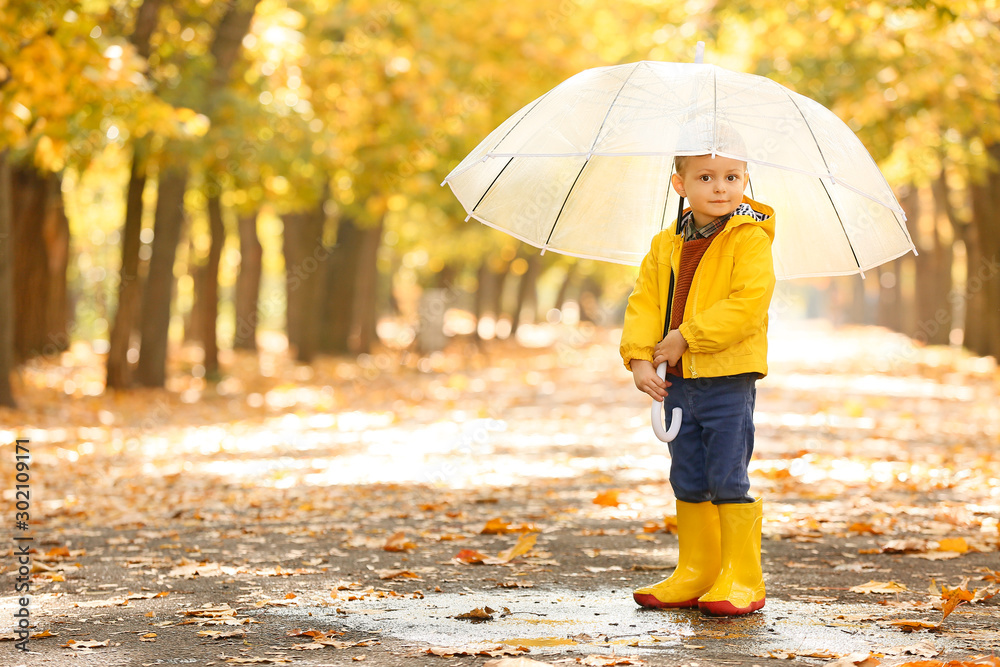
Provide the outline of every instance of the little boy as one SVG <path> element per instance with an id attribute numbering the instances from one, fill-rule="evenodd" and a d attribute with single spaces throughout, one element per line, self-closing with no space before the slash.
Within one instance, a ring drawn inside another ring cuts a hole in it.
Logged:
<path id="1" fill-rule="evenodd" d="M 669 446 L 671 459 L 670 482 L 676 497 L 679 552 L 678 566 L 667 580 L 634 591 L 634 600 L 643 607 L 698 608 L 711 615 L 742 615 L 764 607 L 765 593 L 761 564 L 762 500 L 749 496 L 748 464 L 753 450 L 755 381 L 767 373 L 766 352 L 767 313 L 775 282 L 771 250 L 774 231 L 774 210 L 743 195 L 749 179 L 746 162 L 720 156 L 676 157 L 672 186 L 691 206 L 682 216 L 679 235 L 671 228 L 654 237 L 626 309 L 620 352 L 637 388 L 664 404 L 664 415 L 681 406 L 683 413 L 681 430 Z M 660 379 L 655 368 L 662 362 L 668 364 L 669 382 Z M 671 274 L 674 280 L 672 303 L 668 303 Z"/>

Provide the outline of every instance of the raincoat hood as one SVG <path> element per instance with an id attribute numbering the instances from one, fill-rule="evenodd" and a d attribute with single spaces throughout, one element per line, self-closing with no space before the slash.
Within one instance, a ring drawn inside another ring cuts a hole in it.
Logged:
<path id="1" fill-rule="evenodd" d="M 742 202 L 751 208 L 758 215 L 734 214 L 727 224 L 727 228 L 735 227 L 739 225 L 746 224 L 756 225 L 764 230 L 770 240 L 773 242 L 775 233 L 775 223 L 774 210 L 770 206 L 754 200 L 744 195 Z"/>

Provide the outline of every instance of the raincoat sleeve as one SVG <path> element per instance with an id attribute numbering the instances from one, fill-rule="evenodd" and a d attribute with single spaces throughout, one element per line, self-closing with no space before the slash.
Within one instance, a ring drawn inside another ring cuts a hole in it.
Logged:
<path id="1" fill-rule="evenodd" d="M 620 350 L 625 367 L 631 371 L 631 360 L 638 359 L 652 361 L 654 348 L 662 337 L 662 323 L 658 300 L 659 270 L 658 257 L 661 236 L 657 235 L 653 240 L 649 251 L 641 263 L 639 274 L 632 292 L 628 299 L 624 320 Z"/>
<path id="2" fill-rule="evenodd" d="M 763 327 L 775 285 L 771 241 L 766 232 L 759 228 L 753 228 L 735 249 L 730 296 L 709 306 L 681 325 L 680 332 L 687 342 L 690 351 L 696 354 L 717 353 L 754 334 Z"/>

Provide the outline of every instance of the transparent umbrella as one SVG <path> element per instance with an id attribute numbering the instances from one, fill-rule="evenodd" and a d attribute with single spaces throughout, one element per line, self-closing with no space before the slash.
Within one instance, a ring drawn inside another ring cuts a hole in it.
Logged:
<path id="1" fill-rule="evenodd" d="M 774 270 L 778 279 L 861 273 L 915 249 L 905 224 L 905 215 L 887 182 L 863 144 L 841 119 L 817 102 L 764 77 L 731 71 L 710 64 L 645 61 L 583 70 L 520 109 L 486 137 L 445 179 L 470 217 L 539 248 L 579 257 L 638 265 L 648 249 L 651 238 L 674 220 L 681 203 L 670 185 L 675 156 L 714 154 L 748 162 L 751 196 L 775 208 Z"/>

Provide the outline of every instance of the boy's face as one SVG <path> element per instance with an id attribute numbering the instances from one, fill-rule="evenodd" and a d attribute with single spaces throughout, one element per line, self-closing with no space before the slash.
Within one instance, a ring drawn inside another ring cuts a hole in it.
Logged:
<path id="1" fill-rule="evenodd" d="M 703 155 L 688 157 L 684 160 L 683 171 L 672 176 L 672 183 L 675 191 L 682 196 L 687 198 L 694 214 L 696 226 L 700 227 L 734 211 L 740 204 L 749 178 L 745 162 L 720 156 Z"/>

